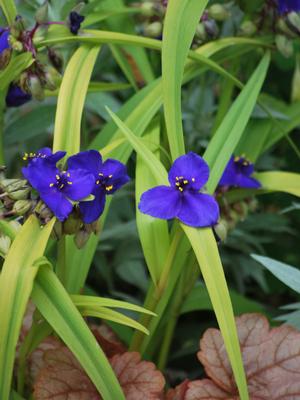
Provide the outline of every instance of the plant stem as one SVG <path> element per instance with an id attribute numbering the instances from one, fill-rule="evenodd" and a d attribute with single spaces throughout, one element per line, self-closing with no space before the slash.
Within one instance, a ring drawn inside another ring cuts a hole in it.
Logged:
<path id="1" fill-rule="evenodd" d="M 147 294 L 147 295 L 144 307 L 151 311 L 154 311 L 167 285 L 173 263 L 179 243 L 182 237 L 183 233 L 179 225 L 175 227 L 175 231 L 173 239 L 171 243 L 167 258 L 160 278 L 157 287 L 151 286 Z M 144 339 L 144 334 L 141 332 L 136 332 L 133 338 L 130 348 L 132 350 L 139 351 L 141 346 Z M 147 328 L 151 322 L 152 316 L 148 315 L 143 315 L 140 322 Z"/>
<path id="2" fill-rule="evenodd" d="M 57 249 L 57 262 L 56 273 L 58 278 L 59 278 L 63 285 L 65 285 L 67 277 L 67 273 L 66 269 L 67 265 L 66 264 L 66 245 L 65 236 L 63 236 L 58 240 Z"/>

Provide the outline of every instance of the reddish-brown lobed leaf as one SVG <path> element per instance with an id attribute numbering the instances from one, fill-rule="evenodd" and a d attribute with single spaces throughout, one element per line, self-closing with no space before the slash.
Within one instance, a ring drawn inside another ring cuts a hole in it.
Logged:
<path id="1" fill-rule="evenodd" d="M 238 332 L 247 379 L 249 392 L 251 400 L 295 400 L 300 399 L 300 332 L 290 326 L 283 326 L 271 329 L 267 320 L 264 316 L 257 314 L 246 314 L 236 319 Z M 208 329 L 200 341 L 200 350 L 197 356 L 202 363 L 209 378 L 188 383 L 186 390 L 182 397 L 167 397 L 167 400 L 239 400 L 237 390 L 220 331 L 216 329 Z"/>
<path id="2" fill-rule="evenodd" d="M 43 368 L 41 369 L 34 386 L 34 398 L 37 400 L 100 400 L 100 397 L 95 387 L 86 374 L 85 374 L 80 365 L 70 351 L 66 347 L 58 349 L 50 350 L 44 352 L 44 360 L 45 364 Z"/>
<path id="3" fill-rule="evenodd" d="M 105 353 L 108 358 L 111 358 L 112 356 L 126 352 L 126 347 L 119 339 L 109 326 L 104 324 L 99 325 L 90 325 L 90 328 L 100 346 Z"/>
<path id="4" fill-rule="evenodd" d="M 127 400 L 157 400 L 161 399 L 165 382 L 163 375 L 158 371 L 153 363 L 146 361 L 141 361 L 140 354 L 136 352 L 127 352 L 120 355 L 116 355 L 110 360 L 113 368 L 125 394 Z"/>
<path id="5" fill-rule="evenodd" d="M 166 400 L 184 400 L 188 389 L 189 382 L 188 380 L 184 380 L 180 385 L 176 386 L 177 387 L 173 389 L 169 389 L 166 395 Z"/>

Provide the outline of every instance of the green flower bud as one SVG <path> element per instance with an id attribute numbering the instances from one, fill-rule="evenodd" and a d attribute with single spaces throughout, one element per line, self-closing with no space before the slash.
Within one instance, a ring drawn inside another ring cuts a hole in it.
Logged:
<path id="1" fill-rule="evenodd" d="M 287 17 L 286 22 L 290 29 L 294 31 L 295 33 L 299 35 L 300 33 L 300 17 L 297 12 L 292 12 L 287 15 Z"/>
<path id="2" fill-rule="evenodd" d="M 62 223 L 60 221 L 56 220 L 54 227 L 51 233 L 51 237 L 55 240 L 59 240 L 62 236 L 63 232 L 62 231 Z"/>
<path id="3" fill-rule="evenodd" d="M 4 69 L 9 63 L 9 62 L 11 58 L 12 49 L 8 48 L 4 50 L 3 50 L 0 55 L 0 70 Z"/>
<path id="4" fill-rule="evenodd" d="M 143 16 L 150 17 L 154 15 L 155 13 L 155 4 L 149 1 L 142 3 L 140 6 L 141 13 Z"/>
<path id="5" fill-rule="evenodd" d="M 256 33 L 257 29 L 256 25 L 251 21 L 250 20 L 246 20 L 245 22 L 244 20 L 240 26 L 239 30 L 241 35 L 249 37 L 254 35 Z"/>
<path id="6" fill-rule="evenodd" d="M 42 221 L 46 223 L 50 221 L 53 216 L 53 214 L 51 210 L 46 206 L 46 204 L 41 201 L 39 201 L 34 209 L 34 211 L 39 217 Z"/>
<path id="7" fill-rule="evenodd" d="M 45 84 L 44 86 L 46 89 L 53 90 L 57 89 L 59 87 L 61 79 L 61 76 L 55 68 L 48 66 L 45 69 Z"/>
<path id="8" fill-rule="evenodd" d="M 39 10 L 36 11 L 35 18 L 37 23 L 40 24 L 44 23 L 48 21 L 48 3 L 46 0 L 43 5 L 37 9 Z"/>
<path id="9" fill-rule="evenodd" d="M 77 248 L 80 249 L 84 247 L 88 240 L 90 235 L 91 234 L 84 230 L 79 230 L 74 237 L 74 242 Z"/>
<path id="10" fill-rule="evenodd" d="M 15 202 L 13 208 L 13 212 L 18 215 L 24 215 L 30 210 L 32 206 L 32 202 L 29 200 L 19 200 Z"/>
<path id="11" fill-rule="evenodd" d="M 7 254 L 10 248 L 11 243 L 11 239 L 8 236 L 0 235 L 0 254 L 4 259 Z"/>
<path id="12" fill-rule="evenodd" d="M 62 72 L 63 64 L 63 57 L 55 50 L 51 48 L 49 48 L 48 51 L 48 56 L 49 60 L 53 66 L 56 70 Z"/>
<path id="13" fill-rule="evenodd" d="M 282 18 L 280 18 L 277 23 L 277 28 L 284 34 L 291 38 L 296 38 L 297 36 L 297 32 L 295 32 L 293 28 L 290 28 L 286 22 L 286 20 Z"/>
<path id="14" fill-rule="evenodd" d="M 149 24 L 144 27 L 144 33 L 146 36 L 155 38 L 160 36 L 162 33 L 162 24 L 160 21 L 156 21 L 154 22 Z"/>
<path id="15" fill-rule="evenodd" d="M 201 41 L 205 41 L 207 39 L 207 35 L 205 27 L 203 23 L 201 21 L 197 26 L 195 34 L 196 38 L 200 39 Z"/>
<path id="16" fill-rule="evenodd" d="M 219 239 L 223 242 L 226 240 L 228 231 L 228 226 L 227 222 L 223 219 L 221 219 L 218 223 L 218 224 L 214 226 L 214 228 L 215 232 Z"/>
<path id="17" fill-rule="evenodd" d="M 45 94 L 41 83 L 39 78 L 36 76 L 33 75 L 29 77 L 29 88 L 32 95 L 35 99 L 39 101 L 43 101 L 45 97 Z"/>
<path id="18" fill-rule="evenodd" d="M 9 195 L 14 192 L 18 191 L 19 190 L 23 190 L 28 187 L 27 182 L 26 180 L 22 179 L 2 179 L 0 182 L 0 188 Z"/>
<path id="19" fill-rule="evenodd" d="M 23 49 L 23 45 L 22 42 L 21 42 L 14 38 L 14 36 L 10 35 L 9 40 L 10 45 L 12 49 L 18 52 L 22 52 L 24 48 Z"/>
<path id="20" fill-rule="evenodd" d="M 292 41 L 287 38 L 286 36 L 282 35 L 278 34 L 280 35 L 276 35 L 275 40 L 276 46 L 278 50 L 284 57 L 288 58 L 292 56 L 294 51 L 293 49 L 293 45 Z"/>
<path id="21" fill-rule="evenodd" d="M 80 219 L 75 215 L 72 213 L 68 218 L 63 224 L 63 233 L 71 235 L 77 233 L 79 230 L 82 223 Z"/>
<path id="22" fill-rule="evenodd" d="M 219 4 L 213 4 L 210 8 L 209 6 L 208 13 L 209 17 L 217 21 L 223 21 L 229 18 L 230 16 L 230 14 L 228 10 L 223 5 Z"/>

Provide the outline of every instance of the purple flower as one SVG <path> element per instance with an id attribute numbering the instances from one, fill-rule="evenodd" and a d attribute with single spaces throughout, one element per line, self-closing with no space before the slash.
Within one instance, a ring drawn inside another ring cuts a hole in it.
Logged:
<path id="1" fill-rule="evenodd" d="M 2 28 L 0 26 L 0 54 L 5 50 L 10 48 L 9 39 L 8 41 L 10 33 L 8 29 Z"/>
<path id="2" fill-rule="evenodd" d="M 66 152 L 64 151 L 58 151 L 54 153 L 53 154 L 51 149 L 47 147 L 43 147 L 45 148 L 42 148 L 36 152 L 25 153 L 23 157 L 23 161 L 28 161 L 29 163 L 34 162 L 38 159 L 42 158 L 55 165 L 58 161 L 62 159 L 66 154 Z"/>
<path id="3" fill-rule="evenodd" d="M 6 98 L 6 103 L 7 107 L 18 107 L 22 105 L 31 100 L 32 96 L 26 92 L 23 91 L 19 86 L 15 84 L 11 84 L 8 90 L 8 92 Z"/>
<path id="4" fill-rule="evenodd" d="M 86 202 L 80 202 L 79 205 L 82 215 L 84 223 L 91 223 L 98 219 L 103 212 L 105 204 L 106 195 L 111 195 L 129 181 L 129 179 L 125 165 L 118 161 L 113 159 L 107 159 L 104 163 L 99 152 L 95 150 L 89 150 L 70 157 L 68 160 L 68 166 L 73 169 L 77 169 L 79 168 L 87 170 L 94 176 L 94 183 L 92 193 L 95 197 L 94 200 Z"/>
<path id="5" fill-rule="evenodd" d="M 46 158 L 37 158 L 35 162 L 31 162 L 28 166 L 22 169 L 24 177 L 28 180 L 32 187 L 38 191 L 40 197 L 49 208 L 60 221 L 64 221 L 72 211 L 73 207 L 72 201 L 79 201 L 85 198 L 91 194 L 94 184 L 94 176 L 87 171 L 82 169 L 70 169 L 66 171 L 61 171 L 51 162 Z"/>
<path id="6" fill-rule="evenodd" d="M 71 33 L 77 35 L 83 21 L 84 21 L 85 17 L 74 11 L 72 11 L 69 15 L 69 24 Z"/>
<path id="7" fill-rule="evenodd" d="M 278 9 L 280 14 L 283 14 L 294 11 L 296 12 L 300 11 L 300 0 L 278 0 Z"/>
<path id="8" fill-rule="evenodd" d="M 219 186 L 234 186 L 244 188 L 252 188 L 257 189 L 262 185 L 257 180 L 251 177 L 254 171 L 254 165 L 250 162 L 244 157 L 236 157 L 232 156 L 229 161 L 219 182 Z"/>
<path id="9" fill-rule="evenodd" d="M 198 192 L 203 187 L 207 181 L 209 176 L 209 167 L 201 157 L 191 152 L 176 159 L 171 168 L 168 175 L 170 186 L 158 186 L 151 189 L 142 194 L 139 205 L 140 211 L 153 217 L 164 219 L 170 219 L 177 218 L 185 224 L 195 227 L 203 227 L 215 225 L 219 217 L 219 208 L 217 203 L 213 196 Z"/>

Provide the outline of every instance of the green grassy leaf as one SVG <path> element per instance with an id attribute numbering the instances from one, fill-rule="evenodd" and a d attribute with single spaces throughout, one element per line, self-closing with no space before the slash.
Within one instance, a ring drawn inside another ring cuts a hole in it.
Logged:
<path id="1" fill-rule="evenodd" d="M 73 55 L 68 64 L 61 84 L 57 104 L 57 109 L 55 123 L 53 149 L 54 151 L 63 150 L 67 151 L 69 156 L 79 151 L 80 147 L 80 142 L 81 120 L 86 95 L 93 68 L 99 51 L 99 47 L 92 47 L 84 45 L 79 48 Z"/>
<path id="2" fill-rule="evenodd" d="M 164 99 L 164 108 L 165 118 L 170 149 L 173 160 L 184 153 L 184 142 L 181 117 L 181 84 L 184 71 L 184 67 L 191 43 L 193 39 L 200 18 L 209 0 L 169 0 L 167 10 L 164 22 L 162 56 L 162 79 Z"/>
<path id="3" fill-rule="evenodd" d="M 119 384 L 109 363 L 105 355 L 99 346 L 96 340 L 66 291 L 52 270 L 46 267 L 41 268 L 37 276 L 32 294 L 32 299 L 41 313 L 73 353 L 80 363 L 102 396 L 104 400 L 125 399 Z"/>
<path id="4" fill-rule="evenodd" d="M 0 6 L 5 16 L 8 23 L 8 25 L 13 25 L 11 24 L 15 21 L 15 17 L 17 16 L 17 11 L 14 0 L 0 0 Z"/>
<path id="5" fill-rule="evenodd" d="M 140 212 L 137 207 L 136 215 L 137 226 L 144 255 L 150 275 L 154 284 L 157 284 L 169 250 L 170 241 L 167 222 L 162 220 L 156 219 Z M 136 207 L 138 204 L 142 193 L 156 185 L 156 182 L 147 165 L 141 156 L 137 156 L 136 165 L 135 194 L 136 202 Z M 159 159 L 159 153 L 157 150 L 157 146 L 160 142 L 160 133 L 159 120 L 154 120 L 152 125 L 148 128 L 147 133 L 144 137 L 146 143 L 148 142 L 150 147 L 156 148 L 156 155 Z"/>
<path id="6" fill-rule="evenodd" d="M 35 265 L 35 261 L 42 256 L 51 232 L 54 223 L 54 219 L 46 226 L 42 230 L 36 217 L 32 216 L 25 223 L 12 244 L 4 263 L 0 277 L 0 312 L 1 316 L 0 339 L 0 396 L 1 400 L 7 400 L 9 397 L 16 347 L 24 314 L 32 289 L 34 280 L 38 270 L 38 265 Z"/>
<path id="7" fill-rule="evenodd" d="M 258 173 L 254 176 L 260 181 L 263 190 L 284 192 L 300 197 L 300 174 L 288 172 L 276 171 L 272 171 L 268 172 Z"/>
<path id="8" fill-rule="evenodd" d="M 7 67 L 2 71 L 0 71 L 0 90 L 7 88 L 12 81 L 18 78 L 21 72 L 30 66 L 33 62 L 32 54 L 28 52 L 24 53 L 16 56 L 12 58 Z"/>
<path id="9" fill-rule="evenodd" d="M 252 254 L 251 257 L 271 272 L 275 276 L 286 285 L 298 293 L 300 293 L 300 270 L 287 264 L 280 262 L 270 258 L 258 255 Z"/>
<path id="10" fill-rule="evenodd" d="M 207 187 L 209 192 L 213 193 L 226 166 L 240 139 L 248 122 L 257 100 L 266 75 L 270 60 L 270 55 L 268 52 L 263 58 L 240 94 L 233 104 L 211 140 L 205 152 L 204 157 L 211 169 L 209 181 Z"/>

